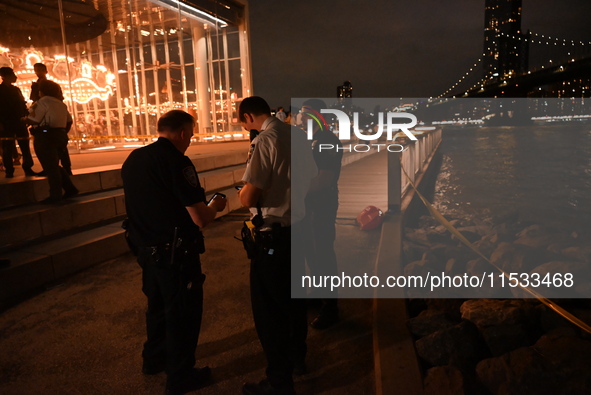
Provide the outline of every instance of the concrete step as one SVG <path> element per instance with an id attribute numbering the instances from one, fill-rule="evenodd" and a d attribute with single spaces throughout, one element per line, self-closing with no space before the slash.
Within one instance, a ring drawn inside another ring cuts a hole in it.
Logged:
<path id="1" fill-rule="evenodd" d="M 46 178 L 26 177 L 20 177 L 4 181 L 0 185 L 0 210 L 38 202 L 49 196 L 49 187 Z M 73 170 L 72 181 L 83 195 L 122 187 L 121 172 L 121 164 Z M 240 175 L 239 169 L 245 166 L 246 153 L 239 151 L 230 151 L 217 154 L 194 155 L 190 157 L 196 168 L 198 173 L 203 173 L 219 169 L 231 167 Z M 215 180 L 210 181 L 215 185 Z"/>
<path id="2" fill-rule="evenodd" d="M 122 187 L 76 197 L 61 205 L 27 205 L 0 211 L 0 252 L 17 248 L 24 243 L 39 239 L 45 239 L 73 229 L 81 228 L 89 225 L 125 216 L 125 201 Z M 234 185 L 240 182 L 243 174 L 245 165 L 237 165 L 205 172 L 200 175 L 200 179 L 207 193 L 212 193 Z M 230 199 L 228 206 L 234 209 L 239 208 L 237 200 Z M 227 195 L 231 197 L 237 194 L 235 190 L 229 188 Z"/>
<path id="3" fill-rule="evenodd" d="M 8 268 L 0 269 L 0 309 L 7 307 L 32 292 L 57 283 L 60 279 L 96 264 L 115 257 L 127 252 L 128 248 L 119 222 L 111 224 L 25 248 L 3 255 L 3 258 L 10 259 L 11 264 Z"/>
<path id="4" fill-rule="evenodd" d="M 31 293 L 53 284 L 72 274 L 104 261 L 128 252 L 120 220 L 121 216 L 113 216 L 116 222 L 55 239 L 22 247 L 17 250 L 2 253 L 2 258 L 11 260 L 11 266 L 0 270 L 0 311 L 17 302 Z M 82 201 L 58 207 L 54 210 L 42 210 L 39 214 L 31 213 L 27 218 L 37 225 L 43 215 L 53 216 L 57 219 L 53 226 L 59 227 L 58 223 L 69 225 L 68 216 L 83 218 L 85 222 L 91 221 L 92 205 L 99 202 L 94 211 L 101 212 L 96 215 L 95 219 L 104 216 L 106 212 L 117 213 L 118 208 L 124 210 L 122 189 L 93 195 L 87 198 L 76 198 Z M 241 208 L 237 193 L 234 187 L 216 190 L 227 195 L 228 201 L 227 208 L 216 216 L 219 217 Z M 23 234 L 25 223 L 21 217 L 17 231 Z M 80 215 L 78 211 L 85 211 L 89 216 Z M 84 210 L 80 209 L 85 203 L 89 205 Z M 59 212 L 64 211 L 61 219 Z"/>

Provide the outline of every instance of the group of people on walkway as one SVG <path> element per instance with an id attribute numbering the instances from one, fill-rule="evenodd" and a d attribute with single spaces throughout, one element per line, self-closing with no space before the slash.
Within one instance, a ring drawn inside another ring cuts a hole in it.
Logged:
<path id="1" fill-rule="evenodd" d="M 302 111 L 305 116 L 315 120 L 313 141 L 309 141 L 304 132 L 271 115 L 271 109 L 264 99 L 254 96 L 242 100 L 239 109 L 239 119 L 245 129 L 254 132 L 239 198 L 242 205 L 251 209 L 251 220 L 245 222 L 242 232 L 246 253 L 251 262 L 250 271 L 251 305 L 256 330 L 267 361 L 266 377 L 257 383 L 244 383 L 242 394 L 295 394 L 293 376 L 306 373 L 307 301 L 292 284 L 292 279 L 304 273 L 306 263 L 313 274 L 324 275 L 337 271 L 334 247 L 336 211 L 338 204 L 338 179 L 340 174 L 342 150 L 319 152 L 319 144 L 325 142 L 340 144 L 335 135 L 328 130 L 320 112 L 324 105 L 319 99 L 306 102 Z M 217 213 L 226 209 L 226 197 L 217 193 L 208 202 L 192 161 L 185 155 L 195 126 L 195 119 L 185 111 L 172 110 L 158 120 L 158 141 L 131 152 L 123 165 L 122 172 L 128 219 L 124 223 L 129 244 L 143 270 L 143 289 L 148 301 L 146 316 L 147 339 L 143 348 L 143 373 L 150 375 L 167 372 L 166 394 L 182 394 L 211 384 L 211 370 L 207 367 L 197 368 L 195 353 L 199 335 L 203 308 L 203 285 L 206 278 L 201 269 L 200 256 L 205 250 L 201 229 L 215 219 Z M 336 293 L 321 294 L 324 306 L 311 325 L 319 330 L 327 328 L 339 320 Z"/>
<path id="2" fill-rule="evenodd" d="M 15 140 L 18 144 L 22 155 L 22 166 L 25 176 L 47 176 L 50 192 L 49 197 L 42 202 L 47 203 L 55 203 L 78 194 L 78 190 L 70 180 L 71 170 L 71 163 L 67 147 L 68 141 L 68 132 L 72 124 L 72 118 L 65 103 L 61 88 L 58 84 L 47 79 L 47 67 L 41 63 L 36 63 L 33 67 L 38 80 L 32 84 L 30 100 L 34 103 L 28 108 L 20 88 L 14 85 L 18 78 L 11 67 L 0 67 L 0 75 L 2 82 L 0 86 L 0 134 L 2 153 L 2 162 L 5 169 L 5 178 L 14 178 L 14 158 L 18 157 Z M 36 173 L 32 168 L 34 164 L 30 148 L 29 133 L 33 136 L 35 153 L 43 169 L 42 173 Z"/>

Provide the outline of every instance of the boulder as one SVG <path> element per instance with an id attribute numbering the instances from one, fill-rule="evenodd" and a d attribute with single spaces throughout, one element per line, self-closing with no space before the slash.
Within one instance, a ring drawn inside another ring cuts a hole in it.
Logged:
<path id="1" fill-rule="evenodd" d="M 451 258 L 447 260 L 445 268 L 445 273 L 448 275 L 452 276 L 456 275 L 460 275 L 466 272 L 466 264 L 464 261 L 460 261 L 454 258 Z"/>
<path id="2" fill-rule="evenodd" d="M 524 273 L 528 273 L 542 262 L 548 261 L 547 256 L 547 252 L 523 245 L 506 243 L 502 242 L 495 250 L 490 257 L 491 262 L 498 266 L 507 272 Z"/>
<path id="3" fill-rule="evenodd" d="M 411 262 L 415 261 L 420 260 L 423 255 L 429 248 L 425 245 L 416 243 L 416 242 L 404 240 L 402 244 L 402 257 L 404 262 Z"/>
<path id="4" fill-rule="evenodd" d="M 467 371 L 473 369 L 477 362 L 488 355 L 486 346 L 477 329 L 471 322 L 465 321 L 457 325 L 435 332 L 416 341 L 417 354 L 431 366 L 436 366 L 451 365 Z"/>
<path id="5" fill-rule="evenodd" d="M 591 378 L 588 377 L 591 370 L 591 342 L 574 336 L 548 335 L 541 337 L 533 348 L 550 362 L 554 369 L 563 393 L 568 394 L 587 394 L 591 393 Z"/>
<path id="6" fill-rule="evenodd" d="M 521 395 L 528 394 L 555 394 L 562 393 L 560 386 L 556 381 L 558 377 L 555 372 L 551 363 L 536 351 L 529 347 L 524 347 L 498 357 L 491 358 L 480 361 L 476 367 L 476 373 L 482 384 L 487 388 L 490 393 L 495 394 Z"/>
<path id="7" fill-rule="evenodd" d="M 490 351 L 492 356 L 500 356 L 506 353 L 517 349 L 523 347 L 529 346 L 533 344 L 537 338 L 538 331 L 532 331 L 528 325 L 521 324 L 519 325 L 496 325 L 480 329 L 482 336 Z"/>
<path id="8" fill-rule="evenodd" d="M 585 245 L 583 246 L 576 246 L 565 248 L 561 252 L 564 256 L 588 263 L 591 263 L 591 245 Z"/>
<path id="9" fill-rule="evenodd" d="M 472 393 L 470 388 L 466 388 L 466 384 L 463 373 L 457 368 L 453 366 L 438 366 L 429 369 L 424 380 L 424 395 L 465 395 Z"/>
<path id="10" fill-rule="evenodd" d="M 491 326 L 506 325 L 520 325 L 525 324 L 536 318 L 535 305 L 526 301 L 518 300 L 475 299 L 464 301 L 460 309 L 462 318 L 468 320 L 480 328 Z"/>
<path id="11" fill-rule="evenodd" d="M 419 315 L 413 318 L 409 319 L 408 324 L 409 329 L 413 335 L 420 338 L 443 329 L 449 328 L 459 323 L 456 316 L 454 319 L 454 316 L 444 311 L 428 309 L 422 311 Z"/>

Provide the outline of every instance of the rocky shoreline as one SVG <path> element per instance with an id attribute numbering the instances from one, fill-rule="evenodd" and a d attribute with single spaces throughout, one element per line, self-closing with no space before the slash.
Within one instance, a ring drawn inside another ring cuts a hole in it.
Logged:
<path id="1" fill-rule="evenodd" d="M 471 291 L 468 297 L 452 290 L 438 290 L 427 297 L 416 290 L 409 290 L 409 328 L 415 339 L 415 347 L 424 371 L 425 394 L 591 394 L 591 335 L 577 327 L 519 288 L 482 287 Z M 591 292 L 588 272 L 591 261 L 591 237 L 571 230 L 549 228 L 536 224 L 513 221 L 499 221 L 495 224 L 477 224 L 455 219 L 451 223 L 492 262 L 507 272 L 526 273 L 573 273 L 574 279 L 568 299 L 555 299 L 557 303 L 584 322 L 591 323 L 591 303 L 586 299 Z M 466 274 L 478 276 L 485 272 L 499 271 L 457 240 L 442 226 L 429 217 L 422 217 L 417 229 L 406 228 L 403 244 L 404 275 L 423 275 L 427 272 L 440 272 L 452 276 Z M 548 298 L 565 295 L 556 292 L 552 287 L 540 287 L 538 291 Z"/>

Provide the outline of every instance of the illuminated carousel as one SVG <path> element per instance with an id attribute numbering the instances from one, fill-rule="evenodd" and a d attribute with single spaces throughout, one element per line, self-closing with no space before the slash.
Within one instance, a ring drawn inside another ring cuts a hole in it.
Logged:
<path id="1" fill-rule="evenodd" d="M 37 78 L 33 69 L 34 63 L 44 63 L 48 69 L 48 78 L 60 84 L 74 120 L 74 126 L 71 137 L 77 148 L 101 149 L 131 146 L 147 142 L 155 137 L 157 117 L 172 109 L 182 109 L 191 113 L 197 120 L 196 141 L 221 141 L 247 139 L 238 122 L 237 107 L 242 98 L 251 95 L 251 80 L 245 2 L 236 0 L 217 1 L 141 0 L 130 2 L 122 0 L 34 0 L 30 1 L 0 0 L 0 66 L 12 66 L 18 77 L 17 85 L 28 99 L 31 85 Z"/>

